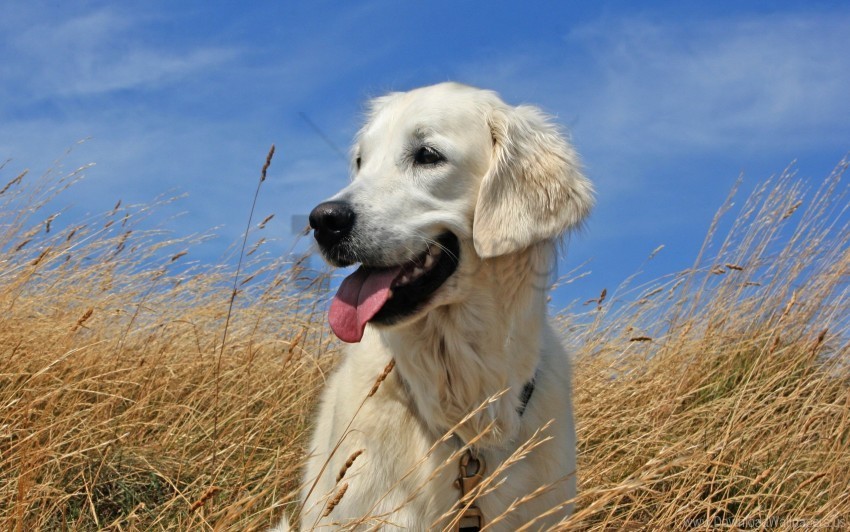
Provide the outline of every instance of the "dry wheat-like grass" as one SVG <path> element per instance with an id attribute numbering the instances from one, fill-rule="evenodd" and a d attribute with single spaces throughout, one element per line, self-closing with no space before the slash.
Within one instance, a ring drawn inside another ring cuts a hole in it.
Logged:
<path id="1" fill-rule="evenodd" d="M 296 486 L 311 402 L 336 356 L 318 309 L 327 277 L 294 264 L 260 255 L 244 269 L 253 280 L 239 287 L 224 351 L 221 345 L 234 272 L 228 267 L 187 264 L 195 238 L 175 239 L 143 227 L 155 206 L 118 206 L 109 213 L 60 229 L 51 213 L 43 214 L 49 203 L 78 173 L 58 178 L 52 172 L 33 182 L 15 178 L 0 197 L 0 499 L 0 530 L 109 529 L 125 530 L 222 528 L 246 529 L 267 527 Z M 53 221 L 49 234 L 43 220 Z"/>
<path id="2" fill-rule="evenodd" d="M 157 206 L 117 206 L 101 216 L 66 224 L 49 209 L 56 197 L 79 178 L 82 169 L 60 176 L 54 171 L 32 181 L 28 172 L 16 173 L 0 191 L 0 528 L 6 530 L 198 530 L 255 530 L 269 527 L 282 513 L 299 511 L 294 497 L 315 397 L 338 355 L 322 313 L 328 277 L 263 253 L 265 221 L 250 229 L 253 245 L 234 297 L 232 268 L 188 263 L 195 238 L 174 238 L 146 227 Z M 850 348 L 848 186 L 841 181 L 846 161 L 809 198 L 791 171 L 763 184 L 745 204 L 721 239 L 723 207 L 692 270 L 637 287 L 632 280 L 558 316 L 566 339 L 576 353 L 574 385 L 579 437 L 580 489 L 575 514 L 559 527 L 579 530 L 847 526 L 850 513 Z M 346 494 L 345 473 L 358 457 L 356 452 L 337 474 L 340 483 L 325 501 L 327 511 Z M 479 494 L 498 488 L 506 462 L 479 486 Z M 544 430 L 511 458 L 518 461 L 547 436 Z M 233 304 L 225 345 L 221 346 L 231 300 Z M 516 500 L 511 511 L 545 489 Z M 486 516 L 495 525 L 505 517 Z M 381 523 L 384 515 L 361 523 Z M 393 370 L 389 365 L 375 387 Z"/>
<path id="3" fill-rule="evenodd" d="M 805 203 L 802 185 L 790 171 L 764 183 L 745 203 L 716 252 L 710 253 L 716 233 L 709 233 L 702 256 L 691 270 L 614 296 L 616 301 L 600 308 L 594 321 L 582 328 L 565 317 L 577 353 L 576 400 L 580 452 L 578 513 L 562 525 L 564 529 L 597 530 L 642 528 L 664 530 L 696 527 L 749 528 L 850 527 L 850 286 L 850 231 L 848 227 L 848 185 L 840 181 L 848 165 L 844 160 Z"/>

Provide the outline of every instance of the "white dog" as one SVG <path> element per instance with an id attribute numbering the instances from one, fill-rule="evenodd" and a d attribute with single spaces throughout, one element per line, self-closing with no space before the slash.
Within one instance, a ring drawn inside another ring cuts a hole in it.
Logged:
<path id="1" fill-rule="evenodd" d="M 534 529 L 556 523 L 571 512 L 576 489 L 575 433 L 572 410 L 570 361 L 546 317 L 547 290 L 558 238 L 585 219 L 593 203 L 592 186 L 582 174 L 574 150 L 538 108 L 507 105 L 494 93 L 450 82 L 373 99 L 367 122 L 358 135 L 353 151 L 353 180 L 346 188 L 314 209 L 309 219 L 323 256 L 334 266 L 361 265 L 343 281 L 329 309 L 329 323 L 339 339 L 352 344 L 324 390 L 305 474 L 299 514 L 302 528 L 474 529 L 512 530 L 531 522 Z M 278 530 L 289 530 L 285 520 Z"/>

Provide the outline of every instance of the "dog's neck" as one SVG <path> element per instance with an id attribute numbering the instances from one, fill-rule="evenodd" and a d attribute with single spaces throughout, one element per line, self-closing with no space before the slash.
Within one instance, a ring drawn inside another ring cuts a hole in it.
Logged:
<path id="1" fill-rule="evenodd" d="M 381 335 L 396 357 L 397 372 L 409 391 L 412 407 L 437 439 L 451 430 L 465 442 L 475 441 L 479 447 L 508 445 L 517 434 L 520 420 L 521 389 L 534 375 L 540 356 L 541 328 L 545 319 L 546 301 L 553 247 L 551 243 L 543 243 L 509 256 L 493 258 L 479 263 L 474 274 L 463 282 L 475 283 L 474 289 L 460 302 L 435 308 L 419 320 L 405 326 L 382 331 Z"/>

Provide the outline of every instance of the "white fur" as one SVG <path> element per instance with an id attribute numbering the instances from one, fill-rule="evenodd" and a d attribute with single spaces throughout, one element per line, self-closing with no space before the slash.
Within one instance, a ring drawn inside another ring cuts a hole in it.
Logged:
<path id="1" fill-rule="evenodd" d="M 575 433 L 572 413 L 570 361 L 546 317 L 546 290 L 558 238 L 585 218 L 594 202 L 591 185 L 580 171 L 576 153 L 540 111 L 530 106 L 509 107 L 495 93 L 453 83 L 445 83 L 404 93 L 395 93 L 373 100 L 367 123 L 357 137 L 353 155 L 362 161 L 351 183 L 333 198 L 354 204 L 359 218 L 355 238 L 359 249 L 386 264 L 396 264 L 420 254 L 434 237 L 448 229 L 460 238 L 461 264 L 421 312 L 391 327 L 368 326 L 361 342 L 348 347 L 343 361 L 329 380 L 322 397 L 304 478 L 301 528 L 335 527 L 360 521 L 360 528 L 424 530 L 447 522 L 437 520 L 458 502 L 459 493 L 452 485 L 459 471 L 451 454 L 485 430 L 476 444 L 490 474 L 547 422 L 553 422 L 542 434 L 550 439 L 498 474 L 502 484 L 476 501 L 487 521 L 503 514 L 513 502 L 548 484 L 551 488 L 514 509 L 494 525 L 492 530 L 512 530 L 555 508 L 532 528 L 556 523 L 571 512 L 576 489 Z M 415 167 L 406 155 L 410 145 L 423 140 L 446 156 L 447 162 L 433 167 Z M 321 517 L 328 501 L 338 490 L 336 476 L 352 452 L 363 449 L 344 478 L 349 488 L 328 517 Z M 522 417 L 517 413 L 522 386 L 536 375 L 535 390 Z M 453 430 L 456 436 L 434 444 L 469 414 L 499 392 L 506 393 Z M 393 358 L 397 365 L 375 395 L 364 400 L 385 367 Z M 277 530 L 289 530 L 285 520 Z"/>

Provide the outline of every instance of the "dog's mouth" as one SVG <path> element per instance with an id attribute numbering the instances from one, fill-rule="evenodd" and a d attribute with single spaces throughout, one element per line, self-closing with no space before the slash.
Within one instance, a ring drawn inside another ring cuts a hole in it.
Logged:
<path id="1" fill-rule="evenodd" d="M 375 267 L 364 264 L 353 273 L 344 279 L 332 301 L 329 313 L 329 322 L 334 333 L 344 342 L 355 343 L 361 340 L 366 324 L 370 322 L 386 325 L 392 324 L 418 311 L 456 270 L 459 260 L 460 248 L 458 238 L 451 232 L 442 233 L 420 256 L 399 265 L 388 267 Z"/>

